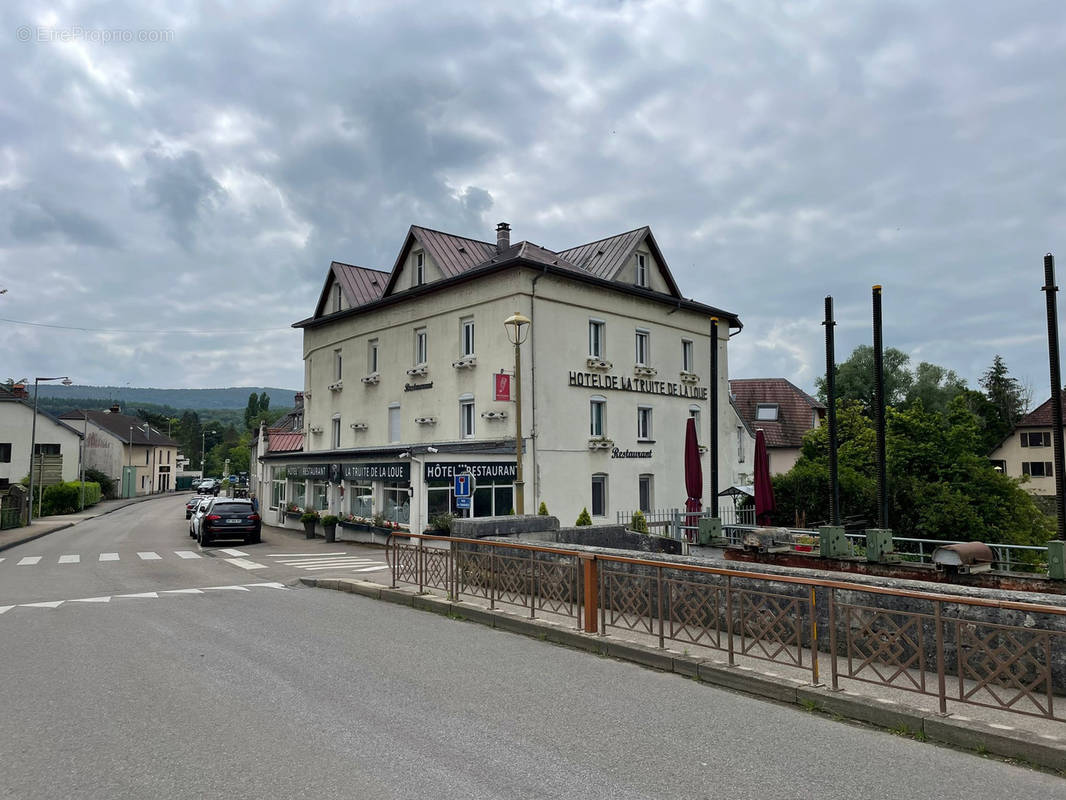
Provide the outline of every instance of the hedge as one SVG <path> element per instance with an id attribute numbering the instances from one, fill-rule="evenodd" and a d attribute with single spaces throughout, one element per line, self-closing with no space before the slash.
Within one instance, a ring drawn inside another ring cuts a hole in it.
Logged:
<path id="1" fill-rule="evenodd" d="M 75 513 L 80 509 L 81 482 L 71 481 L 45 487 L 41 501 L 41 508 L 40 515 L 45 516 Z M 88 507 L 100 501 L 101 495 L 100 484 L 93 482 L 85 482 L 85 506 Z"/>

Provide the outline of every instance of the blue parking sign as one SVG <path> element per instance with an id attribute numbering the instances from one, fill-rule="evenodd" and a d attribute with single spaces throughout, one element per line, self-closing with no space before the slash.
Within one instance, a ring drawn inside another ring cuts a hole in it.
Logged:
<path id="1" fill-rule="evenodd" d="M 456 509 L 471 509 L 471 496 L 456 496 Z"/>
<path id="2" fill-rule="evenodd" d="M 465 473 L 454 476 L 454 493 L 456 498 L 469 497 L 472 493 L 472 482 L 471 475 Z"/>

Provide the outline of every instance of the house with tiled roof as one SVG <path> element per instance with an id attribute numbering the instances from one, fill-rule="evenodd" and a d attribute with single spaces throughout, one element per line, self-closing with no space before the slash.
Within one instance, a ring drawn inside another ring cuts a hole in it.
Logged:
<path id="1" fill-rule="evenodd" d="M 128 497 L 166 492 L 176 488 L 176 476 L 179 471 L 178 458 L 179 443 L 138 417 L 122 413 L 118 404 L 107 410 L 76 410 L 64 413 L 60 418 L 72 425 L 83 429 L 85 434 L 84 459 L 86 467 L 99 470 L 115 481 L 116 490 L 122 497 Z"/>
<path id="2" fill-rule="evenodd" d="M 712 345 L 718 352 L 719 475 L 724 487 L 737 472 L 738 432 L 724 368 L 730 334 L 742 328 L 736 314 L 683 296 L 648 226 L 561 249 L 512 239 L 509 224 L 498 224 L 495 243 L 410 225 L 389 271 L 332 261 L 311 316 L 293 324 L 304 336 L 304 435 L 302 449 L 282 453 L 258 448 L 260 493 L 279 511 L 296 496 L 320 510 L 366 516 L 369 510 L 420 531 L 433 516 L 446 512 L 484 516 L 536 511 L 540 503 L 568 524 L 585 508 L 599 522 L 615 521 L 618 512 L 685 505 L 683 450 L 687 418 L 697 417 L 700 445 L 710 440 L 710 358 Z M 517 313 L 530 321 L 522 331 L 520 384 L 515 377 L 515 347 L 508 339 L 503 322 Z M 453 475 L 466 472 L 477 480 L 469 506 L 453 493 Z M 709 494 L 710 453 L 704 453 L 705 500 Z M 516 436 L 517 387 L 521 387 L 521 429 Z M 515 453 L 521 438 L 521 473 Z"/>
<path id="3" fill-rule="evenodd" d="M 782 474 L 791 470 L 800 456 L 803 438 L 808 431 L 820 425 L 825 418 L 826 406 L 784 378 L 757 378 L 753 379 L 731 379 L 729 383 L 735 407 L 749 429 L 763 429 L 770 461 L 770 474 Z"/>
<path id="4" fill-rule="evenodd" d="M 1054 428 L 1052 420 L 1052 398 L 1048 398 L 1045 402 L 1022 418 L 998 446 L 989 455 L 993 465 L 1010 477 L 1023 479 L 1022 488 L 1033 495 L 1055 495 L 1052 435 Z M 1066 408 L 1066 391 L 1063 391 L 1063 403 Z"/>
<path id="5" fill-rule="evenodd" d="M 10 485 L 18 483 L 30 473 L 31 438 L 34 425 L 34 405 L 23 385 L 15 384 L 8 388 L 0 387 L 0 494 L 6 493 Z M 73 426 L 38 408 L 36 412 L 36 437 L 34 441 L 34 466 L 35 484 L 42 485 L 78 480 L 79 456 L 82 432 Z"/>

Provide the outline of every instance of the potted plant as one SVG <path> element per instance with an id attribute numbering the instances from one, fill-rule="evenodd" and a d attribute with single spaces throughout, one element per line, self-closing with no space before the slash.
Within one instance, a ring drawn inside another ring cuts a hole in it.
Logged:
<path id="1" fill-rule="evenodd" d="M 330 514 L 326 514 L 321 520 L 323 526 L 326 542 L 336 542 L 336 527 L 339 520 L 337 516 Z"/>
<path id="2" fill-rule="evenodd" d="M 300 507 L 296 503 L 292 502 L 288 502 L 285 506 L 285 511 L 286 515 L 300 515 L 301 511 Z"/>
<path id="3" fill-rule="evenodd" d="M 316 525 L 321 517 L 316 510 L 307 509 L 300 517 L 300 521 L 304 526 L 306 539 L 310 539 L 314 538 Z"/>

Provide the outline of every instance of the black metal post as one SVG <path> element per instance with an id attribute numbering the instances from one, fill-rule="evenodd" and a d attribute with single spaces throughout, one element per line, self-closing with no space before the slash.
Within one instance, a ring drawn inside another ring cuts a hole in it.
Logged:
<path id="1" fill-rule="evenodd" d="M 1058 539 L 1066 539 L 1066 498 L 1064 498 L 1064 468 L 1063 433 L 1062 386 L 1060 370 L 1056 293 L 1059 288 L 1055 285 L 1054 270 L 1054 256 L 1048 252 L 1044 258 L 1045 284 L 1042 288 L 1046 297 L 1048 340 L 1053 428 L 1052 435 L 1056 496 L 1057 524 Z"/>
<path id="2" fill-rule="evenodd" d="M 718 320 L 715 316 L 710 319 L 710 384 L 709 389 L 710 409 L 710 494 L 709 503 L 714 517 L 718 517 L 718 502 L 719 480 L 718 468 L 719 456 L 719 412 L 718 408 L 719 400 L 718 385 L 719 381 L 718 346 Z"/>
<path id="3" fill-rule="evenodd" d="M 829 474 L 831 494 L 830 525 L 840 526 L 840 511 L 837 450 L 837 431 L 835 381 L 835 347 L 833 309 L 833 296 L 825 296 L 825 319 L 823 323 L 825 327 L 826 357 L 826 384 L 829 454 Z"/>
<path id="4" fill-rule="evenodd" d="M 873 338 L 875 381 L 875 406 L 877 445 L 878 499 L 877 511 L 878 515 L 878 528 L 885 529 L 889 527 L 888 518 L 886 467 L 884 375 L 882 327 L 882 287 L 875 284 L 872 288 L 873 316 Z"/>

